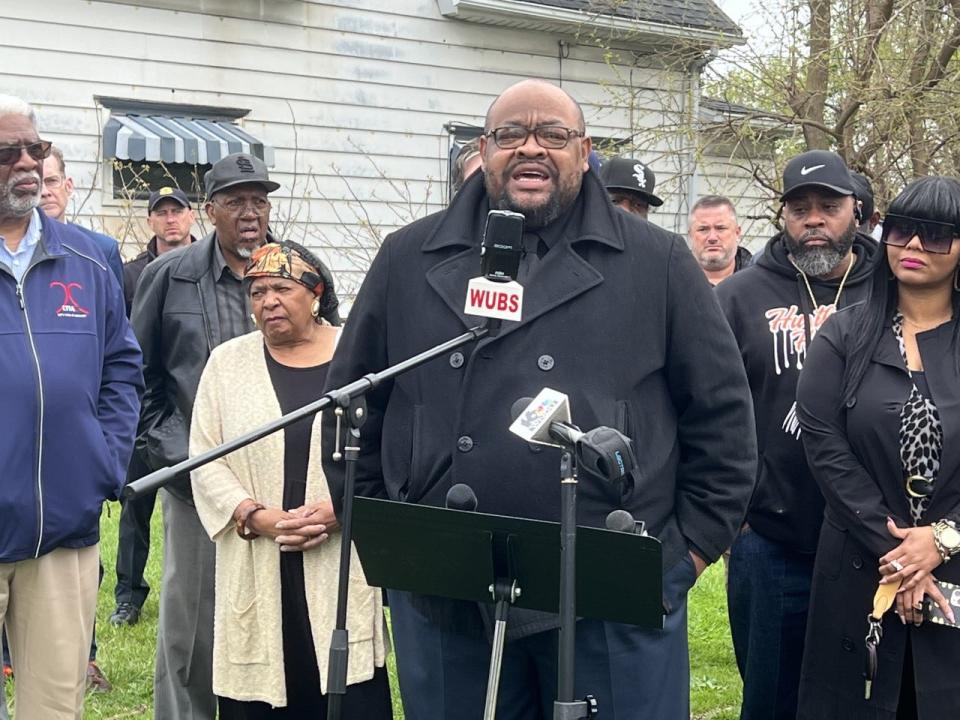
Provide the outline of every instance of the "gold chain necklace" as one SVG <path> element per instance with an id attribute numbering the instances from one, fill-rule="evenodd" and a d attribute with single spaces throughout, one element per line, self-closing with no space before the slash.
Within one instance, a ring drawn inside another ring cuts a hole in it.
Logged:
<path id="1" fill-rule="evenodd" d="M 900 312 L 901 316 L 906 323 L 920 332 L 924 332 L 936 328 L 952 319 L 952 314 L 946 318 L 934 321 L 927 325 L 921 325 L 909 319 L 901 310 Z"/>
<path id="2" fill-rule="evenodd" d="M 814 313 L 818 310 L 820 306 L 816 299 L 806 274 L 796 263 L 789 254 L 788 259 L 795 268 L 801 275 L 804 281 L 807 290 L 813 305 Z M 848 266 L 842 277 L 833 305 L 836 307 L 848 277 L 851 271 L 855 261 L 855 254 L 851 252 Z"/>

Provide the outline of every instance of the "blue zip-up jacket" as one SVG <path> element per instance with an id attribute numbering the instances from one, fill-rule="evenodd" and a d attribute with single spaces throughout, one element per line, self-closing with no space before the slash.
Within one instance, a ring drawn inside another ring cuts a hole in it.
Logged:
<path id="1" fill-rule="evenodd" d="M 42 235 L 20 285 L 7 266 L 0 262 L 0 406 L 3 410 L 0 428 L 0 564 L 40 556 L 59 547 L 79 548 L 95 544 L 99 538 L 99 518 L 103 500 L 119 497 L 134 441 L 143 386 L 141 352 L 127 320 L 121 287 L 111 276 L 102 252 L 82 230 L 50 220 L 41 213 Z"/>

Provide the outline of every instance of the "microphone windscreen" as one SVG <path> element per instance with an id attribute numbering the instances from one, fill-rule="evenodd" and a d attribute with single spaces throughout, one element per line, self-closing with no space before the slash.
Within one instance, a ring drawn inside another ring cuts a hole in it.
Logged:
<path id="1" fill-rule="evenodd" d="M 634 534 L 636 531 L 636 525 L 633 517 L 628 511 L 621 509 L 613 511 L 607 515 L 605 522 L 606 529 L 616 531 Z"/>
<path id="2" fill-rule="evenodd" d="M 446 509 L 458 510 L 472 512 L 476 510 L 478 503 L 477 497 L 472 488 L 465 484 L 459 483 L 452 486 L 448 491 L 446 496 L 445 505 Z"/>
<path id="3" fill-rule="evenodd" d="M 534 398 L 528 397 L 521 397 L 512 404 L 510 412 L 511 422 L 515 421 L 534 400 Z"/>

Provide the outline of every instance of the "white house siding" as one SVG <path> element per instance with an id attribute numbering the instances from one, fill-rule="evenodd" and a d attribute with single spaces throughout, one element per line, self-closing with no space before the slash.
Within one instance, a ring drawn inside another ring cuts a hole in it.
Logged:
<path id="1" fill-rule="evenodd" d="M 5 92 L 21 96 L 38 106 L 42 135 L 60 144 L 77 187 L 75 208 L 79 221 L 118 234 L 129 256 L 148 235 L 142 227 L 143 202 L 130 206 L 113 200 L 101 185 L 100 133 L 109 113 L 95 104 L 94 96 L 251 109 L 242 127 L 276 149 L 272 175 L 283 187 L 272 197 L 285 236 L 321 249 L 349 292 L 357 287 L 370 252 L 356 247 L 370 244 L 370 225 L 381 235 L 417 216 L 440 209 L 445 201 L 448 137 L 442 126 L 449 120 L 478 125 L 496 94 L 524 76 L 556 80 L 583 104 L 590 130 L 598 136 L 627 136 L 632 114 L 614 98 L 628 73 L 609 68 L 600 49 L 577 44 L 572 37 L 444 19 L 433 0 L 341 0 L 337 2 L 286 0 L 154 0 L 150 2 L 63 0 L 0 0 L 0 84 Z M 686 155 L 676 155 L 675 129 L 683 123 L 686 81 L 683 73 L 649 68 L 632 70 L 633 90 L 648 113 L 634 113 L 633 126 L 653 129 L 640 154 L 665 178 L 680 175 Z M 653 219 L 668 228 L 684 230 L 684 220 L 675 216 L 686 190 L 668 182 L 662 188 L 668 201 Z M 561 38 L 571 44 L 561 62 L 557 55 Z"/>
<path id="2" fill-rule="evenodd" d="M 697 185 L 697 195 L 720 194 L 730 198 L 737 210 L 738 220 L 743 233 L 741 243 L 756 253 L 776 231 L 771 221 L 771 205 L 770 198 L 754 180 L 748 164 L 735 158 L 712 155 L 703 156 L 698 168 Z"/>

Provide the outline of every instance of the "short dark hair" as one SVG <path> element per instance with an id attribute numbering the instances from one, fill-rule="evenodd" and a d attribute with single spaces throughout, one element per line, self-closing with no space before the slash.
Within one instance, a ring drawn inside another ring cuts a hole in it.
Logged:
<path id="1" fill-rule="evenodd" d="M 733 203 L 728 197 L 720 195 L 707 195 L 699 198 L 691 208 L 690 213 L 691 218 L 694 212 L 702 208 L 707 208 L 720 207 L 724 206 L 729 208 L 733 214 L 735 222 L 737 219 L 736 209 Z"/>
<path id="2" fill-rule="evenodd" d="M 885 246 L 881 245 L 871 273 L 868 299 L 851 311 L 859 313 L 856 325 L 860 329 L 846 360 L 843 378 L 841 403 L 846 403 L 853 399 L 881 337 L 888 330 L 898 303 L 898 281 L 889 268 Z M 956 233 L 960 235 L 960 180 L 952 177 L 932 176 L 918 179 L 907 185 L 889 205 L 888 213 L 953 224 Z M 960 373 L 960 323 L 955 323 L 951 346 L 956 370 Z M 960 313 L 960 293 L 953 292 L 954 317 Z"/>

